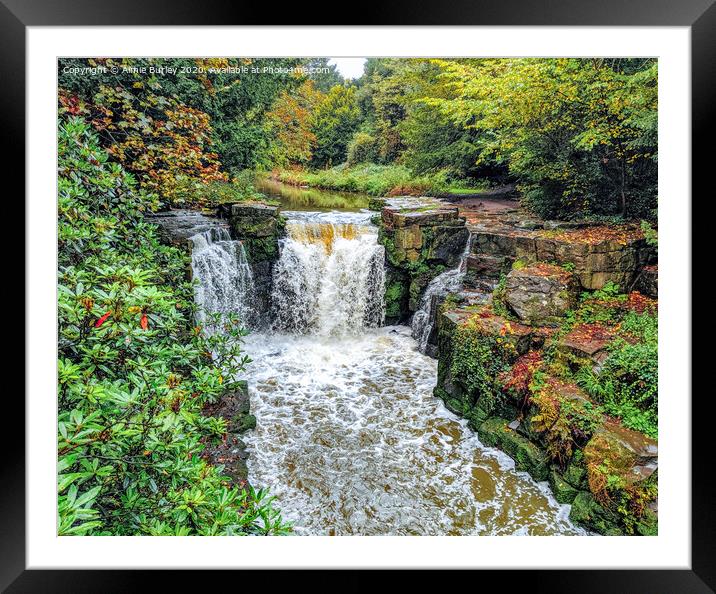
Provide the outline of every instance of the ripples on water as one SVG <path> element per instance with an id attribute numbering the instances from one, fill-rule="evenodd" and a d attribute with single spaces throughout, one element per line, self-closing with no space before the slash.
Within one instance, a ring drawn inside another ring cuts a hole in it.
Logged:
<path id="1" fill-rule="evenodd" d="M 525 473 L 515 471 L 513 461 L 497 450 L 484 447 L 463 421 L 451 413 L 431 394 L 436 380 L 436 362 L 418 351 L 407 327 L 384 327 L 354 337 L 330 338 L 311 336 L 257 334 L 248 337 L 246 347 L 253 360 L 247 373 L 252 389 L 252 409 L 258 420 L 256 430 L 248 434 L 250 479 L 253 484 L 270 487 L 285 518 L 294 522 L 296 534 L 361 535 L 581 534 L 567 519 L 569 507 L 556 504 L 545 485 L 538 485 Z"/>

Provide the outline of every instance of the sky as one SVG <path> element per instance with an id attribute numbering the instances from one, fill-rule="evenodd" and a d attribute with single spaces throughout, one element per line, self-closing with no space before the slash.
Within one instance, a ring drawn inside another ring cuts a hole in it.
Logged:
<path id="1" fill-rule="evenodd" d="M 330 58 L 329 64 L 335 64 L 338 70 L 343 77 L 352 79 L 359 78 L 363 73 L 363 68 L 367 58 Z"/>

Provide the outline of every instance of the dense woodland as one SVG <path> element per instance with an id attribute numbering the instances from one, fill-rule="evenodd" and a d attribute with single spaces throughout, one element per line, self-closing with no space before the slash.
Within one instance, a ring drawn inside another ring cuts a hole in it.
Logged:
<path id="1" fill-rule="evenodd" d="M 544 218 L 655 221 L 657 204 L 657 63 L 649 59 L 368 59 L 363 77 L 347 82 L 326 59 L 64 59 L 59 62 L 58 187 L 59 263 L 59 534 L 280 534 L 289 530 L 265 492 L 233 487 L 201 455 L 206 444 L 226 433 L 221 420 L 201 415 L 202 408 L 228 391 L 246 362 L 237 340 L 243 331 L 238 320 L 222 320 L 226 333 L 207 336 L 195 325 L 192 286 L 184 277 L 188 255 L 160 243 L 155 229 L 142 215 L 169 206 L 205 206 L 259 196 L 251 183 L 256 175 L 272 176 L 284 182 L 380 195 L 469 194 L 514 184 L 524 206 Z M 656 329 L 649 352 L 628 362 L 656 374 Z M 647 432 L 655 434 L 656 402 L 645 422 Z"/>
<path id="2" fill-rule="evenodd" d="M 654 219 L 657 195 L 657 65 L 654 59 L 368 59 L 362 78 L 345 82 L 326 59 L 294 60 L 209 59 L 205 60 L 67 60 L 60 62 L 61 113 L 83 116 L 99 134 L 100 144 L 148 190 L 157 193 L 166 204 L 190 203 L 223 193 L 247 191 L 246 171 L 275 171 L 282 180 L 374 194 L 461 192 L 515 182 L 526 206 L 544 217 L 575 218 L 594 215 Z M 114 65 L 124 71 L 81 77 L 71 69 Z M 184 74 L 146 74 L 132 69 L 153 67 L 185 69 Z M 219 184 L 236 181 L 228 190 Z M 249 72 L 235 74 L 243 66 Z"/>

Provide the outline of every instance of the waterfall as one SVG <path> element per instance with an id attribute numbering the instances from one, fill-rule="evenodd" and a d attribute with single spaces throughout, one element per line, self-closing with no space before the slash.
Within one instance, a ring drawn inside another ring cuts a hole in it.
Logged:
<path id="1" fill-rule="evenodd" d="M 213 228 L 190 237 L 193 244 L 192 255 L 192 269 L 194 277 L 200 281 L 195 290 L 195 300 L 199 307 L 197 322 L 206 323 L 206 313 L 237 314 L 244 326 L 249 326 L 253 323 L 256 313 L 253 308 L 254 283 L 252 273 L 242 243 L 231 239 L 228 229 L 220 227 Z"/>
<path id="2" fill-rule="evenodd" d="M 364 328 L 381 326 L 384 319 L 384 248 L 377 242 L 377 232 L 362 216 L 353 220 L 333 220 L 300 218 L 288 221 L 287 236 L 281 242 L 279 259 L 274 268 L 272 298 L 275 330 L 301 334 L 336 335 L 357 334 Z"/>
<path id="3" fill-rule="evenodd" d="M 411 324 L 412 335 L 418 343 L 421 353 L 426 351 L 435 320 L 435 316 L 432 310 L 434 297 L 438 298 L 443 297 L 450 293 L 459 291 L 462 287 L 465 274 L 466 260 L 470 250 L 471 238 L 468 238 L 465 249 L 461 257 L 460 262 L 456 268 L 445 271 L 433 279 L 426 288 L 420 302 L 419 309 L 415 312 Z"/>

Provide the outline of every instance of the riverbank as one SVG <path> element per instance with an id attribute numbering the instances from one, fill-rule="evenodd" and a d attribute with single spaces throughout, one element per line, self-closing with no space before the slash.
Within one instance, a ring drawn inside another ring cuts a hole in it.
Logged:
<path id="1" fill-rule="evenodd" d="M 491 189 L 487 181 L 481 183 L 463 184 L 448 181 L 446 173 L 415 175 L 406 167 L 398 165 L 361 164 L 350 167 L 342 165 L 328 169 L 310 171 L 298 169 L 272 171 L 268 177 L 290 185 L 322 188 L 346 192 L 356 192 L 376 196 L 435 196 L 476 197 Z"/>

